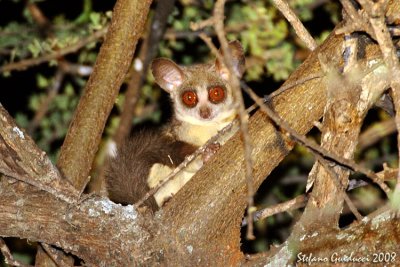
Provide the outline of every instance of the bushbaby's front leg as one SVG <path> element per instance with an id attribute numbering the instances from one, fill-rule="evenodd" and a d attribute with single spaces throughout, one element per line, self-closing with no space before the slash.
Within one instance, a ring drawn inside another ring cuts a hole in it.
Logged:
<path id="1" fill-rule="evenodd" d="M 209 161 L 220 148 L 222 146 L 218 143 L 215 143 L 208 145 L 202 155 L 203 164 Z"/>

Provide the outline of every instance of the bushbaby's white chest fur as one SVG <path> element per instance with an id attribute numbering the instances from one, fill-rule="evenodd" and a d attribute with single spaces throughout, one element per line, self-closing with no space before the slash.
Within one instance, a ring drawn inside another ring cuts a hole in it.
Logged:
<path id="1" fill-rule="evenodd" d="M 201 146 L 205 144 L 211 137 L 217 134 L 219 130 L 223 129 L 228 123 L 219 124 L 215 123 L 211 123 L 208 125 L 201 125 L 185 124 L 180 127 L 179 128 L 176 132 L 178 139 L 197 146 Z"/>

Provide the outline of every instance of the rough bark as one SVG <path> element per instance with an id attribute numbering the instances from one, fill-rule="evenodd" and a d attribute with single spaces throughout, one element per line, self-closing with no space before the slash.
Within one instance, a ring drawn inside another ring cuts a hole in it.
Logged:
<path id="1" fill-rule="evenodd" d="M 14 236 L 53 245 L 77 256 L 83 260 L 87 266 L 134 266 L 143 262 L 149 255 L 144 255 L 152 250 L 146 249 L 146 242 L 150 237 L 151 220 L 147 220 L 144 215 L 139 216 L 132 206 L 124 206 L 118 205 L 106 199 L 94 198 L 88 199 L 77 205 L 70 205 L 41 190 L 33 190 L 31 185 L 11 183 L 5 178 L 0 180 L 0 235 L 5 237 Z"/>
<path id="2" fill-rule="evenodd" d="M 391 211 L 389 207 L 385 207 L 365 218 L 359 223 L 355 223 L 346 229 L 342 230 L 338 229 L 321 227 L 312 233 L 303 235 L 297 238 L 301 241 L 295 248 L 298 252 L 293 255 L 296 266 L 374 266 L 398 266 L 400 261 L 398 253 L 398 249 L 400 229 L 400 221 L 396 219 L 396 215 Z M 266 265 L 266 259 L 271 259 L 276 249 L 273 247 L 269 253 L 257 256 L 251 257 L 246 261 L 246 266 L 287 266 L 287 261 L 281 261 L 282 258 L 276 257 L 274 261 Z M 379 253 L 387 254 L 387 261 L 378 259 Z M 294 247 L 287 247 L 286 254 L 291 255 L 293 252 L 289 250 Z"/>
<path id="3" fill-rule="evenodd" d="M 79 193 L 67 180 L 62 178 L 57 168 L 52 163 L 45 153 L 38 147 L 24 129 L 17 126 L 14 120 L 0 103 L 0 173 L 11 176 L 14 178 L 35 186 L 50 193 L 68 203 L 73 203 L 77 201 L 79 197 Z"/>
<path id="4" fill-rule="evenodd" d="M 338 70 L 327 66 L 327 76 L 324 80 L 328 97 L 328 101 L 325 110 L 322 128 L 321 147 L 335 154 L 347 159 L 353 159 L 363 121 L 368 111 L 389 86 L 389 78 L 387 69 L 381 60 L 355 60 L 346 64 L 344 74 L 339 74 Z M 332 166 L 327 171 L 319 159 L 314 165 L 308 180 L 315 181 L 313 190 L 310 199 L 303 215 L 302 222 L 308 224 L 307 229 L 313 229 L 312 220 L 320 225 L 325 224 L 331 227 L 338 227 L 339 218 L 343 208 L 343 195 L 348 184 L 349 170 L 339 165 Z M 358 49 L 363 54 L 365 47 L 364 45 L 355 44 L 352 48 L 356 54 Z M 360 40 L 366 40 L 362 37 L 358 36 L 353 39 L 356 43 Z M 308 217 L 308 213 L 313 215 Z"/>

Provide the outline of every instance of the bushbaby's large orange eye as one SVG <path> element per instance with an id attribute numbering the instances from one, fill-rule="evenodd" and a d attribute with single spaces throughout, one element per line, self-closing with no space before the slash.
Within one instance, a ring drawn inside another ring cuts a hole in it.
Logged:
<path id="1" fill-rule="evenodd" d="M 198 100 L 196 92 L 192 91 L 185 91 L 182 95 L 181 97 L 184 104 L 188 107 L 193 107 L 197 105 Z"/>
<path id="2" fill-rule="evenodd" d="M 222 102 L 225 98 L 225 92 L 223 88 L 219 86 L 214 86 L 216 87 L 211 87 L 209 90 L 209 99 L 212 103 L 216 104 Z"/>

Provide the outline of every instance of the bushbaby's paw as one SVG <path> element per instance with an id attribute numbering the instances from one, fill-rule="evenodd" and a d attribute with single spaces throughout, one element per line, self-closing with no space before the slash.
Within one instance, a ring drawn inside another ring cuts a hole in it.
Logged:
<path id="1" fill-rule="evenodd" d="M 216 152 L 220 149 L 221 145 L 218 143 L 214 143 L 209 145 L 208 145 L 204 151 L 202 155 L 203 163 L 205 163 L 209 161 Z"/>

